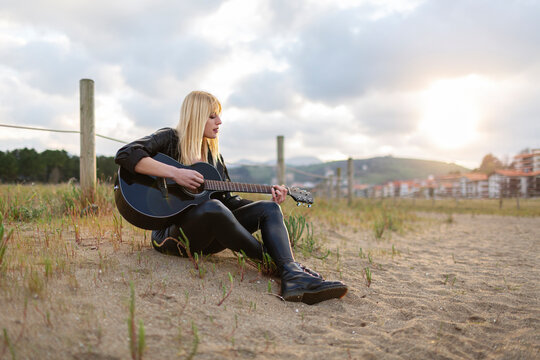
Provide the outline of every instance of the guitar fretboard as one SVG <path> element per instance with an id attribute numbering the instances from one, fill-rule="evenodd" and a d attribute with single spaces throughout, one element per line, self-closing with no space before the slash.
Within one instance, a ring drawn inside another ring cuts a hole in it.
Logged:
<path id="1" fill-rule="evenodd" d="M 261 193 L 270 194 L 271 192 L 272 186 L 255 184 L 239 183 L 225 181 L 211 180 L 205 180 L 204 185 L 205 190 L 210 190 L 231 191 L 235 192 L 256 193 Z"/>

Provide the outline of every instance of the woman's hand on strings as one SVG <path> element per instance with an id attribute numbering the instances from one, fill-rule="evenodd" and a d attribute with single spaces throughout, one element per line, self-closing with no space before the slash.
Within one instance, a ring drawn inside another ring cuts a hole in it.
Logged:
<path id="1" fill-rule="evenodd" d="M 272 188 L 272 201 L 277 202 L 275 203 L 280 204 L 285 201 L 287 194 L 287 190 L 285 186 L 281 185 L 273 185 Z"/>
<path id="2" fill-rule="evenodd" d="M 192 191 L 194 191 L 204 183 L 204 178 L 202 174 L 194 170 L 179 168 L 158 161 L 150 157 L 144 157 L 138 162 L 134 168 L 135 172 L 154 176 L 170 178 L 180 185 Z"/>
<path id="3" fill-rule="evenodd" d="M 194 170 L 186 169 L 176 168 L 171 178 L 178 184 L 190 190 L 194 191 L 198 188 L 204 183 L 204 179 L 203 175 L 198 172 Z"/>

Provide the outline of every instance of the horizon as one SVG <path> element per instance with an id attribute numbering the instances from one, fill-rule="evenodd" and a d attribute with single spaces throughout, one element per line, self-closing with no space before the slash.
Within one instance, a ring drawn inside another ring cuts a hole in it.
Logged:
<path id="1" fill-rule="evenodd" d="M 449 2 L 434 0 L 341 0 L 330 4 L 321 0 L 302 0 L 294 3 L 240 0 L 212 0 L 203 4 L 184 1 L 166 2 L 157 8 L 148 0 L 135 4 L 121 0 L 113 5 L 100 1 L 67 5 L 56 1 L 45 4 L 33 0 L 23 6 L 14 2 L 4 6 L 0 12 L 0 51 L 3 59 L 0 68 L 0 124 L 78 131 L 79 127 L 79 79 L 88 78 L 95 80 L 96 133 L 130 142 L 160 128 L 175 126 L 183 97 L 196 88 L 214 93 L 223 104 L 220 149 L 228 164 L 244 159 L 262 162 L 275 160 L 275 136 L 285 135 L 285 156 L 316 156 L 324 162 L 387 156 L 452 163 L 469 168 L 478 167 L 485 155 L 492 154 L 504 162 L 526 148 L 539 148 L 540 86 L 535 80 L 540 74 L 540 3 L 478 0 L 473 4 L 465 0 Z M 64 149 L 71 154 L 79 155 L 79 136 L 2 128 L 0 132 L 0 151 L 31 146 L 37 150 Z M 105 139 L 96 138 L 96 154 L 113 157 L 120 145 Z"/>
<path id="2" fill-rule="evenodd" d="M 316 156 L 287 156 L 285 153 L 285 164 L 291 166 L 306 166 L 337 162 L 344 162 L 348 160 L 348 158 L 340 159 L 323 160 Z M 381 158 L 393 158 L 403 160 L 413 160 L 444 163 L 450 165 L 456 165 L 467 169 L 468 170 L 473 171 L 479 167 L 482 161 L 478 161 L 478 166 L 469 167 L 455 162 L 450 162 L 427 158 L 401 157 L 390 154 L 385 155 L 381 155 L 362 158 L 352 158 L 353 161 L 363 161 Z M 272 166 L 272 163 L 277 162 L 277 158 L 272 159 L 270 158 L 263 160 L 254 160 L 247 158 L 241 158 L 234 162 L 225 161 L 228 167 L 253 166 Z M 16 150 L 28 149 L 41 153 L 48 150 L 51 151 L 65 151 L 70 156 L 74 156 L 79 157 L 79 154 L 75 154 L 70 152 L 65 149 L 47 149 L 39 150 L 32 147 L 23 147 L 12 149 L 0 150 L 0 152 L 12 152 Z M 105 157 L 114 157 L 114 155 L 106 155 L 96 153 L 96 157 L 104 156 Z M 287 163 L 287 161 L 294 161 L 296 164 Z M 521 150 L 530 150 L 533 148 L 525 148 Z M 513 155 L 519 155 L 517 153 Z"/>

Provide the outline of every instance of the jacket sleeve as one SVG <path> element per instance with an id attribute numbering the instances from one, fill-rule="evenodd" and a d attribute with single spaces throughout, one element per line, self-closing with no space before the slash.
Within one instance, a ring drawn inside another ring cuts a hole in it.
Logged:
<path id="1" fill-rule="evenodd" d="M 244 199 L 237 195 L 232 195 L 228 192 L 224 194 L 223 203 L 232 211 L 233 211 L 241 207 L 252 203 L 252 200 Z M 229 174 L 222 156 L 220 155 L 220 160 L 223 167 L 224 180 L 231 181 Z"/>
<path id="2" fill-rule="evenodd" d="M 174 157 L 174 150 L 177 143 L 177 136 L 175 131 L 171 128 L 163 128 L 150 135 L 134 141 L 126 145 L 119 149 L 115 157 L 115 162 L 122 167 L 134 174 L 135 172 L 134 168 L 141 159 L 145 157 L 154 157 L 159 151 L 173 157 Z M 174 141 L 176 138 L 176 144 Z"/>

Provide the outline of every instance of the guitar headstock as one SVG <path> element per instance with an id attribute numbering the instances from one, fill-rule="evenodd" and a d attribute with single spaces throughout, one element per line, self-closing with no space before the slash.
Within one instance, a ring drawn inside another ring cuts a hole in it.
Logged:
<path id="1" fill-rule="evenodd" d="M 303 203 L 308 204 L 309 208 L 313 202 L 313 198 L 310 192 L 304 190 L 297 187 L 288 187 L 288 193 L 293 199 L 299 203 Z"/>

